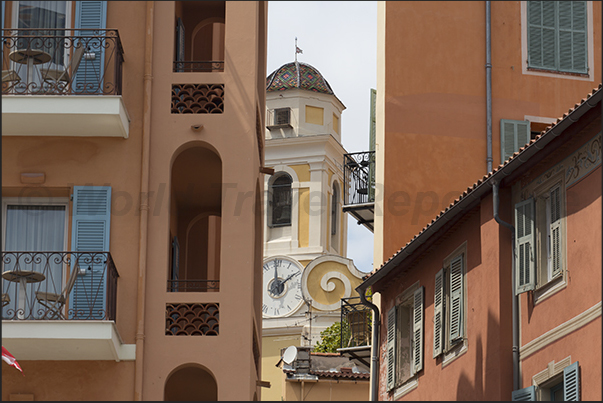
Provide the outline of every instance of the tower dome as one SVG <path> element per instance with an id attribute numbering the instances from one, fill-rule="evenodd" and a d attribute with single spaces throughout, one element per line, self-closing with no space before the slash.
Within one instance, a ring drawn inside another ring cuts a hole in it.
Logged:
<path id="1" fill-rule="evenodd" d="M 329 84 L 319 71 L 311 65 L 300 62 L 291 62 L 281 66 L 267 77 L 266 88 L 267 92 L 284 90 L 298 88 L 316 92 L 335 95 Z"/>

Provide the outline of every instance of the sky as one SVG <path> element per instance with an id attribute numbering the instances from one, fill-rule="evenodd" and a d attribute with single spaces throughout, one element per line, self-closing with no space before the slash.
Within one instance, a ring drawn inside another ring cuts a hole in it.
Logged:
<path id="1" fill-rule="evenodd" d="M 297 46 L 304 52 L 298 55 L 298 61 L 309 64 L 317 69 L 324 76 L 339 99 L 346 107 L 341 116 L 342 144 L 348 153 L 367 151 L 369 146 L 370 88 L 376 88 L 377 2 L 371 1 L 268 1 L 268 30 L 267 75 L 286 63 L 295 61 L 295 40 L 297 36 Z M 356 220 L 348 214 L 348 234 L 347 257 L 353 260 L 357 269 L 363 272 L 372 271 L 373 255 L 373 234 L 363 226 L 357 224 Z"/>

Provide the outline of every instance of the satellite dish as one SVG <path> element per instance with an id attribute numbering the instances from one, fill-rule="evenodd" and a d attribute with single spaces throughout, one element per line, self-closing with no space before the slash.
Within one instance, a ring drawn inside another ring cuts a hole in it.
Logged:
<path id="1" fill-rule="evenodd" d="M 282 358 L 283 362 L 284 362 L 289 365 L 297 358 L 297 347 L 295 346 L 289 346 L 285 351 Z"/>

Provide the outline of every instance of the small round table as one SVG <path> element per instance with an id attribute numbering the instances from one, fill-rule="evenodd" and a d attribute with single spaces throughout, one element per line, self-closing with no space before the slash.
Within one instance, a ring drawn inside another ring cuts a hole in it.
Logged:
<path id="1" fill-rule="evenodd" d="M 13 282 L 18 282 L 19 284 L 20 292 L 19 290 L 18 317 L 22 320 L 24 312 L 27 298 L 26 291 L 26 283 L 35 283 L 40 282 L 45 280 L 45 275 L 42 273 L 34 271 L 20 270 L 16 270 L 14 271 L 6 271 L 2 273 L 2 278 L 8 281 Z"/>
<path id="2" fill-rule="evenodd" d="M 35 49 L 27 48 L 25 49 L 18 49 L 14 51 L 10 52 L 9 57 L 14 62 L 22 64 L 27 64 L 27 85 L 33 81 L 33 65 L 43 64 L 51 61 L 52 57 L 50 54 L 40 49 Z"/>

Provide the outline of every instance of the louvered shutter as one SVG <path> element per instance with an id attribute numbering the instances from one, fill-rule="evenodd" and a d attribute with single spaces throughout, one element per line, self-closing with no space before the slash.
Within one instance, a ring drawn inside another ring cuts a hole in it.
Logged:
<path id="1" fill-rule="evenodd" d="M 450 323 L 448 331 L 449 339 L 452 342 L 463 338 L 463 255 L 459 255 L 450 262 L 450 281 L 449 285 L 450 295 Z"/>
<path id="2" fill-rule="evenodd" d="M 577 360 L 576 362 L 564 368 L 563 375 L 564 401 L 580 401 L 579 368 L 579 363 Z"/>
<path id="3" fill-rule="evenodd" d="M 111 194 L 111 187 L 105 186 L 74 186 L 72 226 L 72 250 L 79 259 L 80 273 L 72 290 L 70 300 L 71 319 L 103 319 L 108 313 L 106 307 L 106 264 L 107 256 L 103 254 L 91 255 L 87 253 L 78 254 L 77 252 L 109 252 Z M 95 256 L 94 262 L 86 261 L 86 257 Z"/>
<path id="4" fill-rule="evenodd" d="M 560 1 L 558 4 L 558 35 L 559 57 L 559 70 L 580 73 L 587 73 L 587 36 L 586 1 Z"/>
<path id="5" fill-rule="evenodd" d="M 435 276 L 434 306 L 434 327 L 433 350 L 433 359 L 443 353 L 444 331 L 444 301 L 444 269 L 441 269 Z"/>
<path id="6" fill-rule="evenodd" d="M 369 151 L 373 151 L 370 157 L 369 170 L 369 176 L 368 199 L 369 202 L 374 202 L 375 198 L 375 153 L 374 155 L 376 140 L 376 90 L 371 88 L 370 104 L 370 108 L 369 147 Z"/>
<path id="7" fill-rule="evenodd" d="M 395 342 L 396 328 L 396 307 L 394 306 L 388 311 L 387 316 L 387 385 L 387 389 L 388 391 L 393 389 L 395 385 L 395 372 L 396 350 Z"/>
<path id="8" fill-rule="evenodd" d="M 535 395 L 535 386 L 532 386 L 518 390 L 512 391 L 512 401 L 534 401 L 536 400 Z"/>
<path id="9" fill-rule="evenodd" d="M 75 22 L 76 34 L 87 37 L 84 43 L 87 48 L 78 70 L 74 79 L 74 90 L 79 93 L 95 94 L 103 92 L 104 61 L 104 39 L 105 33 L 98 31 L 106 28 L 107 1 L 76 1 L 76 18 Z"/>
<path id="10" fill-rule="evenodd" d="M 556 60 L 556 31 L 557 27 L 556 18 L 556 6 L 554 2 L 528 1 L 527 6 L 528 67 L 555 70 L 557 65 Z"/>
<path id="11" fill-rule="evenodd" d="M 420 286 L 414 293 L 413 316 L 412 324 L 413 328 L 413 343 L 412 350 L 413 348 L 412 376 L 423 369 L 423 346 L 424 340 L 423 327 L 423 312 L 424 308 L 423 305 L 424 287 Z"/>
<path id="12" fill-rule="evenodd" d="M 550 233 L 551 269 L 552 277 L 558 276 L 561 272 L 561 203 L 560 186 L 557 186 L 550 191 Z"/>
<path id="13" fill-rule="evenodd" d="M 522 147 L 526 145 L 530 140 L 530 125 L 529 121 L 521 121 L 501 119 L 501 127 L 500 131 L 501 141 L 501 162 L 504 162 Z"/>
<path id="14" fill-rule="evenodd" d="M 515 293 L 517 295 L 534 289 L 535 285 L 534 236 L 534 199 L 530 198 L 515 205 L 516 252 L 515 250 L 516 268 L 515 266 L 516 276 Z"/>

